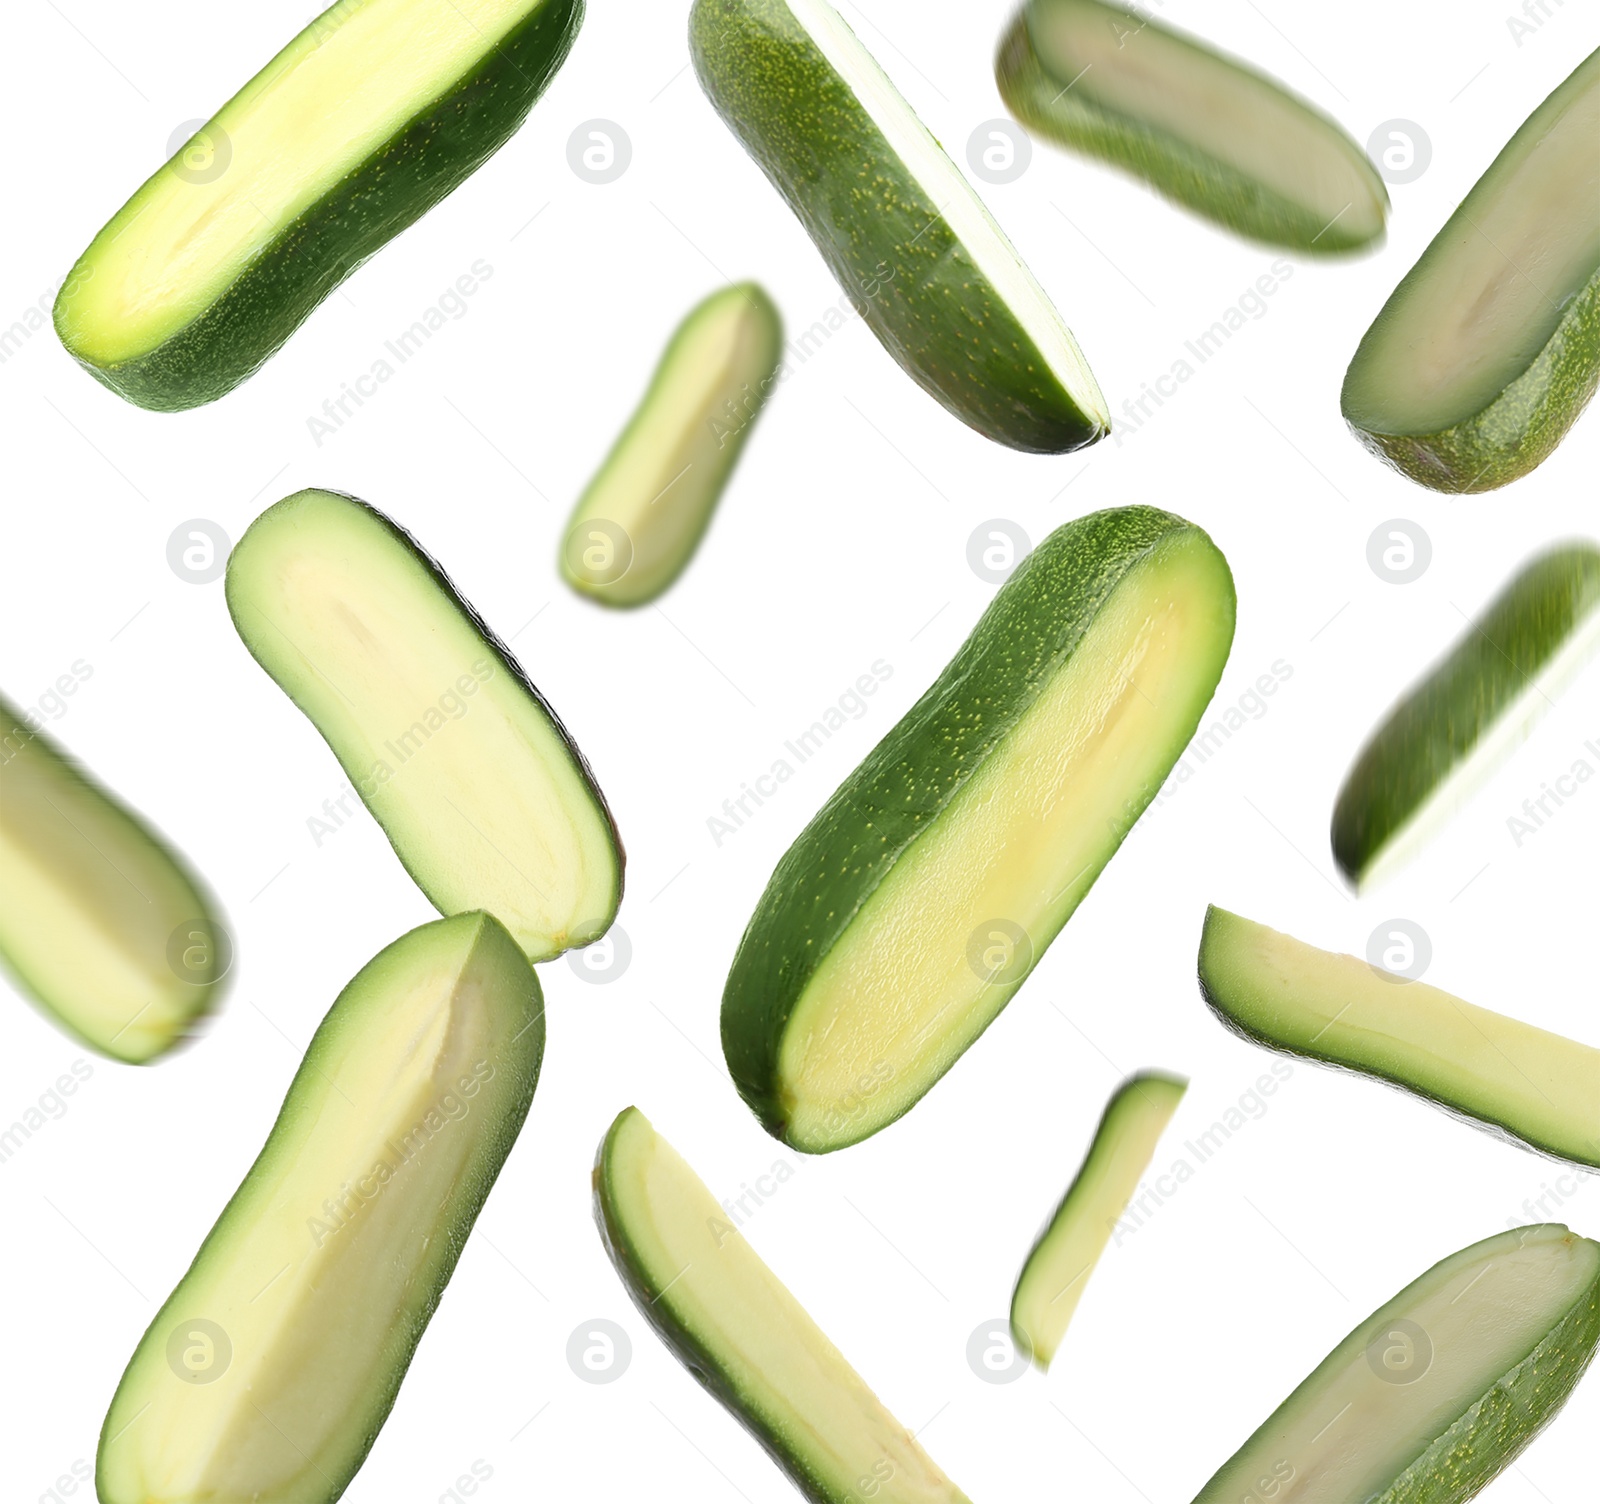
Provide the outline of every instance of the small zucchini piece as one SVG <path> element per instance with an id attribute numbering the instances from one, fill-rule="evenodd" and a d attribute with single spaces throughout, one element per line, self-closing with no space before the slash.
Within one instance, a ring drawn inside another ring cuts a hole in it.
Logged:
<path id="1" fill-rule="evenodd" d="M 695 1378 L 751 1432 L 806 1499 L 822 1504 L 970 1504 L 882 1403 L 728 1219 L 698 1175 L 635 1107 L 617 1117 L 600 1146 L 593 1177 L 595 1214 L 604 1246 L 637 1309 Z"/>
<path id="2" fill-rule="evenodd" d="M 135 1351 L 112 1402 L 100 1439 L 96 1479 L 100 1504 L 331 1504 L 343 1494 L 375 1441 L 482 1206 L 523 1124 L 539 1074 L 545 1035 L 540 985 L 520 949 L 492 916 L 472 913 L 424 924 L 385 948 L 346 986 L 313 1037 L 263 1149 Z"/>
<path id="3" fill-rule="evenodd" d="M 1600 1050 L 1469 1003 L 1430 985 L 1387 972 L 1354 955 L 1330 953 L 1214 906 L 1207 911 L 1199 952 L 1199 982 L 1203 998 L 1226 1027 L 1261 1046 L 1382 1079 L 1534 1150 L 1600 1169 Z"/>
<path id="4" fill-rule="evenodd" d="M 1600 55 L 1594 51 L 1524 122 L 1394 291 L 1356 349 L 1341 390 L 1341 410 L 1355 437 L 1376 456 L 1418 484 L 1451 494 L 1489 491 L 1525 476 L 1552 453 L 1594 394 L 1600 375 Z"/>
<path id="5" fill-rule="evenodd" d="M 1381 177 L 1356 142 L 1329 116 L 1255 69 L 1159 23 L 1146 14 L 1100 0 L 1028 0 L 1002 38 L 995 67 L 1000 92 L 1012 114 L 1040 136 L 1128 171 L 1171 200 L 1247 238 L 1307 253 L 1336 254 L 1371 249 L 1383 240 L 1388 197 Z"/>
<path id="6" fill-rule="evenodd" d="M 1342 874 L 1358 887 L 1398 865 L 1522 736 L 1594 648 L 1600 625 L 1600 548 L 1585 541 L 1552 548 L 1524 566 L 1432 670 L 1397 702 L 1364 745 L 1338 793 L 1331 824 L 1332 851 Z"/>
<path id="7" fill-rule="evenodd" d="M 1273 1497 L 1313 1504 L 1464 1504 L 1507 1468 L 1564 1405 L 1600 1344 L 1600 1246 L 1557 1223 L 1505 1230 L 1440 1261 L 1352 1331 L 1217 1472 L 1196 1497 L 1195 1504 L 1227 1504 Z"/>
<path id="8" fill-rule="evenodd" d="M 177 1045 L 219 998 L 232 947 L 203 885 L 183 859 L 143 819 L 104 788 L 10 703 L 0 696 L 0 922 L 0 956 L 26 992 L 67 1031 L 98 1052 L 129 1063 L 146 1063 Z"/>
<path id="9" fill-rule="evenodd" d="M 312 489 L 294 494 L 262 512 L 236 545 L 226 567 L 229 612 L 248 650 L 323 736 L 415 882 L 443 914 L 485 909 L 495 914 L 536 962 L 588 944 L 606 932 L 620 903 L 625 856 L 608 808 L 579 749 L 515 660 L 412 537 L 378 510 L 344 494 Z"/>
<path id="10" fill-rule="evenodd" d="M 769 295 L 754 282 L 722 288 L 699 303 L 682 321 L 662 356 L 642 401 L 577 505 L 563 541 L 561 570 L 573 588 L 604 604 L 642 606 L 667 590 L 691 559 L 777 377 L 783 346 L 782 320 Z"/>
<path id="11" fill-rule="evenodd" d="M 1030 1252 L 1014 1289 L 1010 1320 L 1015 1343 L 1043 1369 L 1049 1370 L 1088 1282 L 1152 1158 L 1158 1141 L 1189 1085 L 1185 1078 L 1150 1071 L 1128 1078 L 1111 1098 L 1081 1168 Z"/>
<path id="12" fill-rule="evenodd" d="M 993 1021 L 1079 904 L 1188 743 L 1221 675 L 1232 641 L 1236 598 L 1227 562 L 1201 528 L 1153 507 L 1130 507 L 1093 513 L 1056 529 L 1014 572 L 940 677 L 833 795 L 779 862 L 741 940 L 722 998 L 722 1040 L 733 1081 L 768 1130 L 806 1153 L 834 1150 L 868 1137 L 909 1110 Z"/>
<path id="13" fill-rule="evenodd" d="M 828 0 L 696 0 L 690 19 L 690 49 L 699 81 L 717 111 L 802 222 L 863 320 L 909 376 L 958 418 L 996 442 L 1031 452 L 1060 453 L 1090 444 L 1110 431 L 1106 403 L 1072 335 L 983 203 Z"/>
<path id="14" fill-rule="evenodd" d="M 460 185 L 512 135 L 565 59 L 582 20 L 583 0 L 340 0 L 318 16 L 208 121 L 106 224 L 76 263 L 55 304 L 55 326 L 65 347 L 89 373 L 133 404 L 167 412 L 219 399 L 259 368 L 333 289 L 385 244 Z"/>

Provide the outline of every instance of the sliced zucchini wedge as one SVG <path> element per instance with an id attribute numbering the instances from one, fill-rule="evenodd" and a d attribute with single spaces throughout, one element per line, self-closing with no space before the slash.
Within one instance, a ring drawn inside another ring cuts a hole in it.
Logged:
<path id="1" fill-rule="evenodd" d="M 579 750 L 522 669 L 411 536 L 374 508 L 338 492 L 305 489 L 260 514 L 233 550 L 225 576 L 229 611 L 248 650 L 323 736 L 415 882 L 443 914 L 485 909 L 496 915 L 535 962 L 590 943 L 608 929 L 622 897 L 623 851 L 607 807 Z"/>
<path id="2" fill-rule="evenodd" d="M 178 1044 L 219 998 L 233 950 L 209 896 L 186 862 L 142 818 L 93 781 L 86 771 L 10 703 L 0 696 L 0 949 L 0 957 L 25 990 L 55 1021 L 96 1051 L 130 1063 L 146 1063 Z"/>
<path id="3" fill-rule="evenodd" d="M 966 1496 L 942 1473 L 907 1429 L 891 1415 L 795 1298 L 726 1219 L 728 1215 L 691 1168 L 635 1107 L 618 1116 L 600 1146 L 593 1177 L 596 1220 L 608 1254 L 638 1310 L 696 1379 L 746 1427 L 811 1504 L 967 1504 Z"/>
<path id="4" fill-rule="evenodd" d="M 700 302 L 682 321 L 662 356 L 644 398 L 577 505 L 562 544 L 561 569 L 572 587 L 604 604 L 635 607 L 654 599 L 670 586 L 692 558 L 752 428 L 778 378 L 783 342 L 781 317 L 763 288 L 748 282 L 721 289 Z"/>
<path id="5" fill-rule="evenodd" d="M 1402 863 L 1524 736 L 1600 640 L 1600 548 L 1583 541 L 1549 549 L 1524 566 L 1430 672 L 1397 702 L 1364 745 L 1338 794 L 1331 823 L 1331 843 L 1336 862 L 1347 879 L 1358 888 Z"/>
<path id="6" fill-rule="evenodd" d="M 1030 1252 L 1014 1289 L 1010 1321 L 1015 1342 L 1043 1369 L 1049 1369 L 1090 1278 L 1151 1161 L 1159 1139 L 1181 1101 L 1189 1083 L 1183 1078 L 1150 1071 L 1128 1078 L 1111 1098 L 1081 1168 Z"/>
<path id="7" fill-rule="evenodd" d="M 1235 600 L 1228 564 L 1202 529 L 1153 507 L 1129 507 L 1095 513 L 1057 528 L 1012 575 L 941 676 L 840 787 L 779 862 L 743 936 L 722 996 L 722 1040 L 733 1081 L 769 1131 L 807 1153 L 834 1150 L 868 1137 L 909 1110 L 993 1021 L 1090 888 L 1189 741 L 1220 677 L 1232 640 Z"/>
<path id="8" fill-rule="evenodd" d="M 1509 1466 L 1565 1403 L 1600 1343 L 1600 1246 L 1555 1223 L 1504 1231 L 1440 1261 L 1350 1333 L 1219 1470 L 1196 1497 L 1195 1504 L 1227 1504 L 1270 1497 L 1302 1504 L 1463 1504 Z"/>
<path id="9" fill-rule="evenodd" d="M 92 241 L 67 278 L 55 306 L 55 326 L 65 347 L 89 373 L 132 403 L 159 411 L 187 409 L 221 397 L 260 367 L 330 292 L 360 264 L 462 183 L 513 134 L 569 52 L 583 15 L 583 0 L 338 0 L 303 30 L 143 185 Z"/>
<path id="10" fill-rule="evenodd" d="M 1104 399 L 1069 329 L 984 205 L 851 29 L 826 0 L 696 0 L 690 20 L 690 49 L 699 81 L 714 106 L 801 221 L 868 327 L 911 378 L 963 422 L 997 442 L 1031 452 L 1060 453 L 1103 438 L 1111 426 Z"/>
<path id="11" fill-rule="evenodd" d="M 1307 253 L 1338 254 L 1374 248 L 1383 238 L 1388 199 L 1382 178 L 1356 142 L 1331 118 L 1266 75 L 1132 9 L 1098 0 L 1028 0 L 1003 37 L 996 63 L 996 79 L 1009 110 L 1030 129 L 1048 139 L 1131 172 L 1164 196 L 1250 239 Z"/>
<path id="12" fill-rule="evenodd" d="M 1524 122 L 1394 291 L 1356 349 L 1340 395 L 1343 415 L 1359 442 L 1405 476 L 1438 492 L 1465 493 L 1492 490 L 1528 474 L 1552 453 L 1594 394 L 1600 375 L 1600 55 L 1597 49 Z"/>
<path id="13" fill-rule="evenodd" d="M 1199 980 L 1203 998 L 1227 1027 L 1260 1045 L 1382 1079 L 1537 1151 L 1600 1169 L 1600 1050 L 1461 1000 L 1433 986 L 1383 970 L 1353 955 L 1330 953 L 1213 906 L 1207 912 L 1199 953 Z"/>
<path id="14" fill-rule="evenodd" d="M 134 1353 L 114 1397 L 101 1434 L 96 1479 L 101 1504 L 332 1504 L 343 1493 L 375 1441 L 469 1234 L 528 1111 L 544 1051 L 544 1015 L 539 983 L 520 949 L 493 917 L 473 913 L 428 923 L 385 948 L 347 985 L 315 1034 L 265 1146 Z"/>

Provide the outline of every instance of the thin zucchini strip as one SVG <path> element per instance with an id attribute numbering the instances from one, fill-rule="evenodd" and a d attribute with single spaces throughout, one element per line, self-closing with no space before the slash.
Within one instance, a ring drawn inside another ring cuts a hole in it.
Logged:
<path id="1" fill-rule="evenodd" d="M 1354 955 L 1330 953 L 1213 906 L 1207 912 L 1199 953 L 1199 980 L 1203 998 L 1227 1027 L 1262 1046 L 1382 1079 L 1535 1150 L 1600 1169 L 1600 1050 L 1464 1001 L 1430 985 L 1387 972 Z"/>
<path id="2" fill-rule="evenodd" d="M 595 1215 L 606 1250 L 638 1310 L 692 1375 L 752 1433 L 804 1497 L 816 1504 L 970 1504 L 885 1407 L 743 1237 L 701 1180 L 635 1107 L 618 1116 L 601 1144 L 594 1171 Z"/>
<path id="3" fill-rule="evenodd" d="M 1056 1355 L 1089 1280 L 1150 1163 L 1160 1137 L 1180 1103 L 1189 1083 L 1183 1078 L 1152 1072 L 1129 1077 L 1111 1098 L 1080 1170 L 1034 1245 L 1016 1283 L 1011 1308 L 1011 1326 L 1017 1345 L 1046 1371 Z"/>

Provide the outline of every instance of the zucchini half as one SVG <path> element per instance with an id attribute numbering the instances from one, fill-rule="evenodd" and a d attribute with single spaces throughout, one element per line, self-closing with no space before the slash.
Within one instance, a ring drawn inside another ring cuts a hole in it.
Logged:
<path id="1" fill-rule="evenodd" d="M 1444 493 L 1471 493 L 1498 488 L 1530 472 L 1552 453 L 1594 394 L 1600 378 L 1600 55 L 1597 49 L 1524 122 L 1394 291 L 1357 347 L 1344 381 L 1340 407 L 1359 442 L 1410 480 Z"/>
<path id="2" fill-rule="evenodd" d="M 1274 1499 L 1300 1504 L 1463 1504 L 1512 1463 L 1565 1403 L 1600 1344 L 1600 1246 L 1557 1223 L 1505 1231 L 1443 1259 L 1353 1330 L 1258 1429 L 1197 1495 L 1194 1504 L 1225 1504 Z"/>
<path id="3" fill-rule="evenodd" d="M 621 900 L 624 854 L 611 815 L 582 754 L 517 662 L 412 537 L 378 510 L 340 493 L 306 489 L 270 507 L 252 523 L 229 557 L 225 592 L 234 623 L 249 652 L 322 734 L 414 881 L 443 914 L 488 909 L 536 962 L 591 943 L 607 930 Z"/>
<path id="4" fill-rule="evenodd" d="M 909 376 L 958 418 L 992 440 L 1029 452 L 1060 453 L 1094 442 L 1110 430 L 1106 403 L 1071 333 L 980 199 L 828 0 L 696 0 L 690 19 L 690 49 L 699 81 L 718 112 L 801 221 L 864 321 Z"/>
<path id="5" fill-rule="evenodd" d="M 1331 118 L 1266 75 L 1138 12 L 1099 0 L 1028 0 L 1002 39 L 995 67 L 1001 94 L 1014 116 L 1043 137 L 1126 170 L 1171 200 L 1245 237 L 1305 253 L 1338 254 L 1374 248 L 1383 238 L 1388 197 L 1382 178 L 1356 142 Z"/>
<path id="6" fill-rule="evenodd" d="M 533 970 L 505 930 L 487 914 L 437 920 L 411 931 L 374 957 L 342 991 L 312 1039 L 264 1147 L 136 1349 L 116 1392 L 102 1431 L 95 1477 L 100 1504 L 331 1504 L 342 1495 L 375 1441 L 486 1198 L 521 1129 L 537 1084 L 545 1040 L 543 999 Z"/>
<path id="7" fill-rule="evenodd" d="M 97 235 L 75 265 L 55 304 L 55 326 L 66 349 L 97 379 L 132 403 L 163 412 L 191 408 L 219 398 L 260 368 L 331 291 L 375 252 L 461 184 L 514 133 L 569 52 L 583 16 L 583 0 L 339 0 L 303 30 L 145 183 Z"/>
<path id="8" fill-rule="evenodd" d="M 1097 512 L 1057 528 L 1013 573 L 945 670 L 826 803 L 779 862 L 741 940 L 722 997 L 722 1041 L 733 1082 L 769 1131 L 807 1153 L 838 1149 L 868 1137 L 910 1110 L 996 1018 L 1090 889 L 1187 745 L 1215 689 L 1231 647 L 1236 601 L 1227 562 L 1203 529 L 1161 510 L 1137 506 Z"/>

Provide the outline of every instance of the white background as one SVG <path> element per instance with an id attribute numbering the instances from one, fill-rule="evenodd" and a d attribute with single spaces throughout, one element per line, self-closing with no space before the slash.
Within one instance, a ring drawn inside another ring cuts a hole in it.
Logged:
<path id="1" fill-rule="evenodd" d="M 968 1334 L 1005 1312 L 1019 1261 L 1077 1164 L 1109 1091 L 1126 1071 L 1162 1066 L 1194 1077 L 1157 1167 L 1249 1091 L 1270 1060 L 1214 1023 L 1192 980 L 1202 913 L 1212 900 L 1328 947 L 1361 951 L 1380 920 L 1410 917 L 1432 937 L 1431 979 L 1483 1005 L 1600 1042 L 1593 951 L 1600 782 L 1516 848 L 1505 820 L 1600 737 L 1600 670 L 1590 670 L 1418 863 L 1360 902 L 1335 880 L 1325 833 L 1337 783 L 1372 722 L 1533 549 L 1593 531 L 1600 421 L 1591 413 L 1536 474 L 1505 491 L 1454 501 L 1417 488 L 1373 462 L 1343 430 L 1337 392 L 1352 347 L 1389 291 L 1517 125 L 1600 39 L 1600 19 L 1572 1 L 1516 45 L 1501 0 L 1457 5 L 1172 0 L 1162 13 L 1269 69 L 1365 139 L 1381 121 L 1411 119 L 1432 139 L 1431 167 L 1394 196 L 1387 248 L 1354 263 L 1304 261 L 1250 323 L 1127 442 L 1054 459 L 1013 454 L 969 432 L 908 382 L 856 320 L 795 369 L 762 419 L 698 559 L 657 609 L 609 615 L 568 593 L 552 563 L 564 520 L 685 309 L 724 278 L 760 277 L 798 333 L 842 298 L 802 231 L 710 109 L 687 66 L 684 7 L 601 0 L 530 123 L 477 176 L 350 281 L 255 379 L 214 406 L 172 417 L 136 410 L 91 381 L 43 329 L 0 367 L 7 479 L 0 685 L 29 704 L 80 657 L 94 670 L 51 731 L 184 849 L 219 891 L 239 941 L 235 985 L 202 1041 L 145 1070 L 100 1060 L 70 1106 L 0 1167 L 5 1365 L 0 1368 L 0 1494 L 32 1502 L 93 1448 L 124 1361 L 262 1142 L 310 1033 L 342 984 L 383 944 L 433 915 L 365 814 L 316 847 L 305 822 L 342 783 L 332 754 L 242 649 L 217 585 L 186 584 L 165 563 L 171 530 L 197 516 L 237 537 L 262 507 L 306 484 L 350 489 L 413 529 L 521 658 L 590 757 L 626 838 L 628 971 L 606 986 L 585 982 L 564 959 L 543 968 L 550 1036 L 538 1098 L 383 1433 L 347 1498 L 363 1504 L 434 1504 L 477 1459 L 494 1470 L 478 1497 L 786 1501 L 790 1485 L 643 1327 L 604 1257 L 590 1217 L 588 1167 L 613 1114 L 637 1102 L 722 1196 L 783 1159 L 797 1172 L 746 1227 L 755 1246 L 971 1498 L 1184 1502 L 1345 1331 L 1435 1260 L 1526 1216 L 1524 1199 L 1555 1187 L 1546 1212 L 1596 1232 L 1600 1202 L 1590 1182 L 1376 1084 L 1306 1066 L 1098 1271 L 1052 1374 L 991 1386 L 967 1367 Z M 988 518 L 1014 519 L 1034 539 L 1085 511 L 1138 501 L 1174 509 L 1210 530 L 1237 576 L 1239 625 L 1219 708 L 1283 658 L 1293 678 L 1176 796 L 1147 814 L 1008 1012 L 907 1120 L 845 1154 L 805 1160 L 765 1137 L 726 1079 L 717 1038 L 720 989 L 740 931 L 773 865 L 818 805 L 938 672 L 994 593 L 967 566 L 968 535 Z M 202 1 L 17 0 L 8 10 L 9 232 L 0 243 L 0 326 L 49 293 L 102 222 L 165 156 L 175 127 L 208 115 L 307 19 L 304 0 L 219 9 Z M 1079 337 L 1115 413 L 1242 296 L 1276 254 L 1221 234 L 1112 173 L 1039 144 L 1023 177 L 984 195 Z M 1003 114 L 989 68 L 1007 0 L 954 5 L 935 23 L 917 0 L 874 0 L 845 12 L 958 162 L 975 127 Z M 894 676 L 860 717 L 719 848 L 706 820 L 881 657 Z M 1593 1380 L 1487 1498 L 1506 1504 L 1590 1498 L 1600 1382 Z M 481 257 L 494 273 L 418 358 L 319 447 L 305 421 Z M 84 1053 L 20 998 L 6 997 L 0 1123 L 21 1113 Z M 579 1382 L 564 1357 L 570 1333 L 601 1316 L 633 1335 L 632 1367 L 607 1387 Z M 1367 537 L 1391 517 L 1423 526 L 1434 561 L 1416 584 L 1387 585 L 1367 566 Z M 568 169 L 568 137 L 595 117 L 622 125 L 634 155 L 619 181 L 596 187 Z"/>

